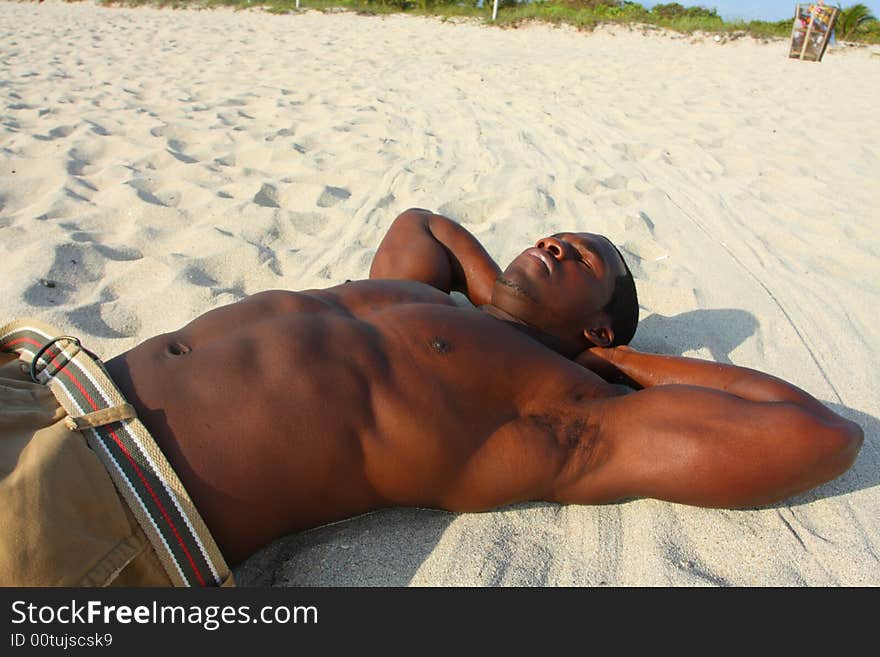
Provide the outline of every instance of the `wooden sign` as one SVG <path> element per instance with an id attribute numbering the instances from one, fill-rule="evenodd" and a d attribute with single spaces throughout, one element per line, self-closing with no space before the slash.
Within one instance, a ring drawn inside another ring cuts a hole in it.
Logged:
<path id="1" fill-rule="evenodd" d="M 839 8 L 826 6 L 822 1 L 812 4 L 797 4 L 791 37 L 790 58 L 812 61 L 821 61 L 825 51 L 839 13 Z"/>

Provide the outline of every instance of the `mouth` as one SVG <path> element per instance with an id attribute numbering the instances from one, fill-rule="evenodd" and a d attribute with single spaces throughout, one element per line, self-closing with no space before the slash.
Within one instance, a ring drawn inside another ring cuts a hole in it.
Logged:
<path id="1" fill-rule="evenodd" d="M 549 275 L 554 271 L 555 263 L 553 258 L 543 250 L 537 248 L 533 248 L 526 251 L 525 254 L 536 260 L 540 261 L 545 267 Z"/>

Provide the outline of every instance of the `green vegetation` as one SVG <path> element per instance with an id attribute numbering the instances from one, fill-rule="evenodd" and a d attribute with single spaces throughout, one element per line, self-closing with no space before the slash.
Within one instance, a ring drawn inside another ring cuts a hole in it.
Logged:
<path id="1" fill-rule="evenodd" d="M 864 4 L 856 4 L 841 10 L 836 24 L 837 34 L 841 40 L 859 40 L 859 37 L 868 37 L 864 40 L 876 43 L 880 42 L 880 26 L 877 19 Z"/>
<path id="2" fill-rule="evenodd" d="M 776 22 L 754 21 L 725 22 L 713 8 L 687 7 L 679 3 L 658 4 L 649 10 L 637 3 L 620 0 L 537 0 L 529 3 L 512 0 L 500 0 L 496 25 L 512 27 L 531 21 L 571 25 L 584 30 L 590 30 L 602 23 L 633 25 L 646 29 L 663 28 L 683 33 L 701 32 L 735 37 L 748 35 L 758 38 L 788 38 L 791 32 L 792 18 Z M 492 0 L 485 0 L 483 8 L 476 7 L 476 0 L 300 0 L 300 8 L 324 11 L 340 9 L 370 14 L 406 13 L 438 16 L 442 18 L 469 17 L 487 22 L 491 20 Z M 101 0 L 105 5 L 154 5 L 177 8 L 208 8 L 218 6 L 241 8 L 261 7 L 273 13 L 287 13 L 296 11 L 296 0 Z M 839 39 L 880 44 L 880 24 L 863 5 L 855 5 L 842 12 L 837 31 Z"/>

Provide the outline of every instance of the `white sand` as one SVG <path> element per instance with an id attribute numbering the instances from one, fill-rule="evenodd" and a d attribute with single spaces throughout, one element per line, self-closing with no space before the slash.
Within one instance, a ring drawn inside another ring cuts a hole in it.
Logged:
<path id="1" fill-rule="evenodd" d="M 81 336 L 107 358 L 158 332 L 174 329 L 206 310 L 267 288 L 319 288 L 366 276 L 371 256 L 394 215 L 410 206 L 432 207 L 466 224 L 503 266 L 536 237 L 562 229 L 602 231 L 624 247 L 638 281 L 643 312 L 636 348 L 704 357 L 768 371 L 798 384 L 865 428 L 866 443 L 854 468 L 837 481 L 775 508 L 750 511 L 705 510 L 647 500 L 595 508 L 532 504 L 473 516 L 409 509 L 382 512 L 279 541 L 237 569 L 240 583 L 327 585 L 880 585 L 880 405 L 878 401 L 880 281 L 880 126 L 880 59 L 868 49 L 829 52 L 821 65 L 788 60 L 786 43 L 716 42 L 606 29 L 592 35 L 540 26 L 512 31 L 408 17 L 374 18 L 350 14 L 275 16 L 254 12 L 108 9 L 48 2 L 0 5 L 0 290 L 4 319 L 33 314 Z"/>

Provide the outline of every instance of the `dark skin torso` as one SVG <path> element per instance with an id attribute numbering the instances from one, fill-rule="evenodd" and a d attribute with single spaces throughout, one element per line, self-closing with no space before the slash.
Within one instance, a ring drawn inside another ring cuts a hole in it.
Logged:
<path id="1" fill-rule="evenodd" d="M 511 325 L 477 309 L 457 307 L 448 295 L 421 283 L 402 281 L 357 281 L 321 291 L 263 293 L 208 313 L 176 332 L 158 336 L 109 361 L 106 365 L 174 467 L 227 558 L 234 564 L 278 536 L 389 506 L 416 505 L 463 511 L 482 510 L 526 499 L 550 499 L 565 464 L 572 468 L 572 453 L 587 461 L 591 453 L 590 403 L 614 392 L 599 377 L 552 352 Z M 581 411 L 573 416 L 568 404 L 575 404 Z"/>
<path id="2" fill-rule="evenodd" d="M 780 500 L 835 478 L 852 466 L 864 439 L 861 429 L 794 385 L 756 370 L 611 346 L 614 329 L 603 309 L 624 266 L 608 239 L 591 233 L 563 233 L 543 238 L 514 259 L 503 273 L 472 234 L 448 218 L 415 207 L 397 217 L 376 252 L 368 280 L 303 292 L 270 291 L 206 313 L 178 331 L 153 338 L 107 362 L 107 368 L 176 471 L 229 563 L 235 565 L 274 538 L 389 506 L 421 506 L 475 512 L 526 500 L 594 504 L 634 497 L 648 497 L 707 507 L 754 507 Z M 447 293 L 455 289 L 477 307 L 458 307 Z"/>

